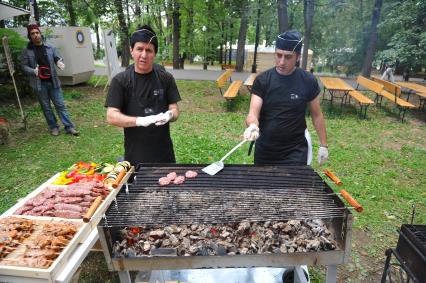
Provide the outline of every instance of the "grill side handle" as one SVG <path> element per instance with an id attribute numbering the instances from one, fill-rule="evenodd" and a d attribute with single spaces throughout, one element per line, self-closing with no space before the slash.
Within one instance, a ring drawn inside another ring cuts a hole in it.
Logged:
<path id="1" fill-rule="evenodd" d="M 324 172 L 327 177 L 328 177 L 335 183 L 339 186 L 342 186 L 343 184 L 343 183 L 334 173 L 327 169 L 325 169 Z"/>
<path id="2" fill-rule="evenodd" d="M 96 210 L 98 208 L 102 201 L 102 197 L 100 196 L 98 196 L 87 211 L 83 218 L 83 222 L 88 223 Z"/>
<path id="3" fill-rule="evenodd" d="M 123 178 L 126 174 L 127 173 L 126 170 L 123 169 L 119 174 L 118 176 L 112 185 L 112 186 L 115 190 L 119 185 L 121 182 Z"/>
<path id="4" fill-rule="evenodd" d="M 359 202 L 352 197 L 346 190 L 342 189 L 340 192 L 341 196 L 359 213 L 363 211 L 363 207 L 359 204 Z"/>

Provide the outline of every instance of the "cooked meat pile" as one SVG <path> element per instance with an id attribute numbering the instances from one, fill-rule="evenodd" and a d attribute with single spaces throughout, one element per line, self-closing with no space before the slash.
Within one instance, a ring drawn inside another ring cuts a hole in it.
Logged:
<path id="1" fill-rule="evenodd" d="M 16 247 L 20 245 L 21 242 L 30 236 L 34 228 L 34 224 L 30 220 L 13 217 L 9 217 L 0 219 L 0 259 L 7 256 L 9 254 L 14 251 Z"/>
<path id="2" fill-rule="evenodd" d="M 174 248 L 178 256 L 213 255 L 222 255 L 284 253 L 335 250 L 337 246 L 334 237 L 321 220 L 309 220 L 305 221 L 292 220 L 282 222 L 270 221 L 262 223 L 243 222 L 235 224 L 227 224 L 209 225 L 203 224 L 185 225 L 147 228 L 139 227 L 127 227 L 121 230 L 121 238 L 113 244 L 113 256 L 118 257 L 132 257 L 151 256 L 156 254 L 156 250 L 162 248 Z"/>
<path id="3" fill-rule="evenodd" d="M 35 221 L 10 217 L 0 220 L 0 231 L 17 231 L 16 235 L 22 234 L 22 238 L 14 238 L 3 245 L 4 249 L 8 253 L 2 253 L 0 265 L 8 265 L 47 269 L 59 255 L 63 249 L 67 246 L 77 231 L 76 227 L 71 223 L 60 222 L 43 224 L 39 224 Z M 27 228 L 32 227 L 24 233 L 23 227 Z"/>
<path id="4" fill-rule="evenodd" d="M 107 186 L 100 182 L 87 182 L 85 183 L 77 183 L 69 185 L 67 188 L 53 187 L 48 187 L 35 197 L 29 200 L 14 213 L 17 215 L 22 215 L 45 216 L 58 217 L 72 219 L 80 219 L 85 213 L 97 196 L 102 196 L 103 200 L 108 195 L 110 191 Z"/>

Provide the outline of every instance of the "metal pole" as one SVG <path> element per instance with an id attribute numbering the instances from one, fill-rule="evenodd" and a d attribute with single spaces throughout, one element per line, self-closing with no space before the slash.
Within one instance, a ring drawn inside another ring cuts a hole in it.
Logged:
<path id="1" fill-rule="evenodd" d="M 260 0 L 258 2 L 258 10 L 257 17 L 256 30 L 255 45 L 253 61 L 252 68 L 252 73 L 256 73 L 257 65 L 256 63 L 257 59 L 257 51 L 259 40 L 259 35 L 260 23 L 259 25 L 260 19 Z"/>
<path id="2" fill-rule="evenodd" d="M 229 55 L 228 53 L 229 57 L 229 61 L 228 64 L 231 65 L 232 63 L 231 64 L 232 56 L 232 33 L 233 25 L 231 22 L 230 27 L 230 44 Z"/>
<path id="3" fill-rule="evenodd" d="M 203 46 L 204 50 L 203 70 L 207 70 L 207 65 L 206 50 L 206 28 L 207 27 L 203 26 L 204 47 Z"/>

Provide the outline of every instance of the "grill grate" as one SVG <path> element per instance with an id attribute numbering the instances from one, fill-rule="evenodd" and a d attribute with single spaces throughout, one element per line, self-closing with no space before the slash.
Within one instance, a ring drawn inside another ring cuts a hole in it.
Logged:
<path id="1" fill-rule="evenodd" d="M 242 221 L 273 221 L 336 218 L 345 217 L 347 210 L 344 205 L 328 186 L 312 168 L 305 166 L 294 167 L 274 166 L 250 166 L 238 165 L 226 166 L 224 170 L 214 176 L 210 176 L 201 172 L 202 165 L 162 165 L 156 164 L 141 166 L 135 174 L 135 180 L 129 187 L 128 195 L 123 189 L 118 195 L 115 204 L 111 205 L 100 225 L 106 227 L 153 225 L 162 225 L 202 223 L 234 223 Z M 198 171 L 199 175 L 194 179 L 190 179 L 181 185 L 171 185 L 164 187 L 158 186 L 158 179 L 173 171 L 181 175 L 188 170 Z"/>

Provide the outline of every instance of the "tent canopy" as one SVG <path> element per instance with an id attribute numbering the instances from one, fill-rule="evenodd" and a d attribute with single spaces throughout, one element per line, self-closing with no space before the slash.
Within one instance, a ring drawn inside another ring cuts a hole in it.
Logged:
<path id="1" fill-rule="evenodd" d="M 0 20 L 3 20 L 9 18 L 13 18 L 13 17 L 25 14 L 30 14 L 30 11 L 28 11 L 24 9 L 18 8 L 8 4 L 4 3 L 0 3 Z"/>

